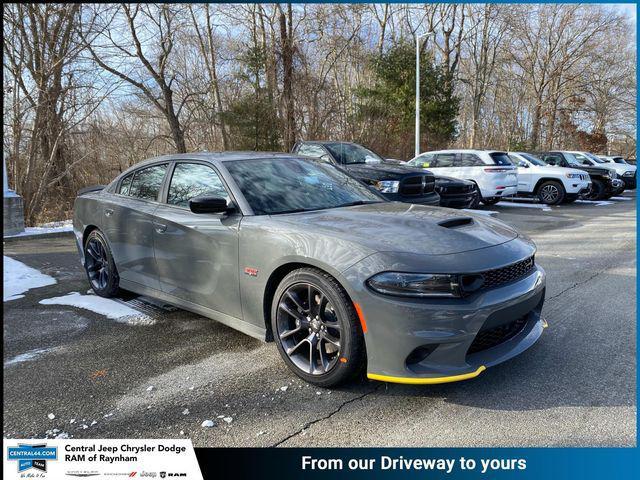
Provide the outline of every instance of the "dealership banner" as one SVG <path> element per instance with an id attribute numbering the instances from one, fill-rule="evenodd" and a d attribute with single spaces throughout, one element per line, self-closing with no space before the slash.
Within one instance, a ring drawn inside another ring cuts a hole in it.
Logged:
<path id="1" fill-rule="evenodd" d="M 115 480 L 119 478 L 146 478 L 198 480 L 202 478 L 191 440 L 99 440 L 94 439 L 72 440 L 47 439 L 41 440 L 20 440 L 4 439 L 3 479 L 38 479 L 109 478 Z"/>

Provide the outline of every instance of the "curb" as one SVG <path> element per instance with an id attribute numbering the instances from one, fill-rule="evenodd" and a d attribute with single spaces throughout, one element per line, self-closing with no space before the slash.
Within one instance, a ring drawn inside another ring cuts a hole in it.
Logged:
<path id="1" fill-rule="evenodd" d="M 48 233 L 34 234 L 15 236 L 9 236 L 3 237 L 3 243 L 9 243 L 29 240 L 40 239 L 60 238 L 69 237 L 73 237 L 74 234 L 73 231 L 65 231 L 61 232 L 52 232 Z"/>

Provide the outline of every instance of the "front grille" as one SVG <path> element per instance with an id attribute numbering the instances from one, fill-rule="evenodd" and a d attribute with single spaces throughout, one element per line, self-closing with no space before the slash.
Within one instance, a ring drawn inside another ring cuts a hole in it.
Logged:
<path id="1" fill-rule="evenodd" d="M 527 316 L 525 315 L 511 322 L 494 327 L 485 329 L 484 327 L 479 331 L 467 352 L 467 355 L 469 355 L 489 349 L 505 342 L 514 337 L 523 330 L 527 322 Z"/>
<path id="2" fill-rule="evenodd" d="M 450 195 L 462 194 L 469 193 L 474 191 L 474 185 L 465 185 L 459 186 L 458 184 L 454 186 L 441 187 L 438 189 L 438 193 Z"/>
<path id="3" fill-rule="evenodd" d="M 430 176 L 418 175 L 402 178 L 399 190 L 399 194 L 406 196 L 420 196 L 434 192 L 435 184 L 435 178 Z"/>
<path id="4" fill-rule="evenodd" d="M 534 268 L 535 264 L 534 256 L 531 257 L 508 266 L 502 268 L 486 271 L 481 273 L 484 280 L 482 287 L 485 288 L 493 288 L 514 281 L 527 275 Z"/>
<path id="5" fill-rule="evenodd" d="M 580 174 L 580 179 L 583 180 L 589 180 L 590 178 L 591 177 L 587 174 Z"/>

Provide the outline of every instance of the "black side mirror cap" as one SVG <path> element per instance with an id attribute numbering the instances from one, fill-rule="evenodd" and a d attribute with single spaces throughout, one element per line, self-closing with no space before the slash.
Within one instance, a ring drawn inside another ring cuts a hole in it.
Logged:
<path id="1" fill-rule="evenodd" d="M 198 196 L 189 200 L 189 207 L 192 212 L 197 214 L 216 213 L 225 213 L 231 210 L 227 202 L 224 198 L 207 196 Z"/>

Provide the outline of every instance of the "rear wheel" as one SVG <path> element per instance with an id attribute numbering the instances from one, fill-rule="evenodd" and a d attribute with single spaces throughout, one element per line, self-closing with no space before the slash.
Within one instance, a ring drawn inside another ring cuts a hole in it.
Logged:
<path id="1" fill-rule="evenodd" d="M 563 186 L 560 182 L 554 181 L 546 181 L 539 185 L 537 192 L 537 195 L 540 201 L 541 202 L 548 205 L 557 205 L 563 202 L 566 192 Z"/>
<path id="2" fill-rule="evenodd" d="M 363 334 L 355 308 L 344 289 L 334 278 L 322 271 L 311 268 L 302 268 L 292 272 L 283 279 L 275 292 L 271 312 L 271 323 L 274 338 L 281 356 L 289 368 L 297 375 L 309 383 L 324 387 L 334 386 L 346 382 L 362 372 L 365 365 L 366 356 Z"/>
<path id="3" fill-rule="evenodd" d="M 86 240 L 84 248 L 84 265 L 87 276 L 92 289 L 97 295 L 108 298 L 116 296 L 119 291 L 119 276 L 108 244 L 104 236 L 100 231 L 96 229 L 89 234 Z"/>

